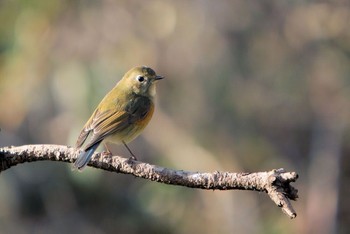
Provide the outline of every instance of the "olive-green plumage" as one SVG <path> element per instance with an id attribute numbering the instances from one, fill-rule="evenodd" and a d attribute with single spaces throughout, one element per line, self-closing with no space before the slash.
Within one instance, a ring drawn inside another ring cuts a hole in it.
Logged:
<path id="1" fill-rule="evenodd" d="M 153 100 L 156 93 L 155 86 L 156 82 L 164 77 L 158 75 L 150 68 L 142 66 L 133 68 L 127 72 L 124 76 L 110 92 L 105 96 L 83 128 L 78 138 L 76 145 L 77 148 L 82 148 L 83 152 L 79 155 L 73 167 L 82 170 L 88 163 L 93 153 L 102 141 L 112 142 L 117 144 L 122 143 L 126 144 L 136 138 L 146 126 L 150 120 L 153 114 L 154 108 Z"/>

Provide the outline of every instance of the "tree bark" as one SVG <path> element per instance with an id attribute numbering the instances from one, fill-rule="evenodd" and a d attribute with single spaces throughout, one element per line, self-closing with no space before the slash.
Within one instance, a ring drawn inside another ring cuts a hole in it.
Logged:
<path id="1" fill-rule="evenodd" d="M 283 169 L 275 169 L 265 172 L 242 173 L 226 172 L 194 172 L 170 169 L 118 156 L 112 156 L 103 152 L 94 154 L 88 165 L 95 168 L 118 173 L 130 174 L 142 178 L 162 183 L 209 190 L 250 190 L 266 192 L 278 207 L 291 218 L 296 218 L 296 213 L 291 204 L 290 200 L 297 200 L 299 191 L 289 184 L 296 181 L 298 177 L 297 173 L 293 172 L 287 172 Z M 56 145 L 24 145 L 16 147 L 13 146 L 0 148 L 0 172 L 1 172 L 21 163 L 45 160 L 68 162 L 73 163 L 78 155 L 80 151 L 72 147 Z"/>

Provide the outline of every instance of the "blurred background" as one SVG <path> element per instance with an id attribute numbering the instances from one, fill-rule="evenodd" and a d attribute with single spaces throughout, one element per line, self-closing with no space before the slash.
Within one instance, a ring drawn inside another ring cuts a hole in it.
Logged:
<path id="1" fill-rule="evenodd" d="M 140 160 L 170 168 L 195 171 L 213 171 L 218 170 L 240 172 L 265 171 L 282 167 L 289 171 L 297 171 L 301 178 L 294 184 L 299 190 L 299 200 L 293 203 L 298 214 L 297 219 L 291 220 L 263 193 L 244 191 L 207 191 L 160 184 L 128 176 L 88 168 L 83 173 L 71 172 L 71 164 L 52 162 L 37 162 L 20 165 L 2 173 L 0 177 L 0 233 L 257 233 L 350 233 L 350 161 L 350 107 L 350 3 L 346 1 L 279 1 L 275 0 L 193 1 L 137 1 L 91 0 L 87 1 L 47 0 L 26 1 L 0 0 L 0 146 L 32 144 L 51 144 L 74 145 L 79 132 L 101 99 L 132 66 L 148 65 L 167 78 L 159 83 L 155 115 L 144 133 L 129 145 Z M 114 146 L 113 153 L 129 157 L 128 152 L 121 146 Z"/>

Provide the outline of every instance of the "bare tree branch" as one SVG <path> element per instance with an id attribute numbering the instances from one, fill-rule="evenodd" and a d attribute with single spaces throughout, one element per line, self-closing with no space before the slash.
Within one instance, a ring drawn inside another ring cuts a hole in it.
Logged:
<path id="1" fill-rule="evenodd" d="M 266 192 L 275 203 L 278 206 L 291 218 L 295 218 L 296 214 L 289 200 L 297 200 L 299 191 L 289 184 L 296 181 L 299 176 L 294 172 L 287 172 L 283 169 L 276 169 L 266 172 L 243 173 L 223 172 L 216 171 L 211 173 L 207 172 L 203 173 L 169 169 L 117 156 L 112 156 L 102 153 L 95 153 L 88 165 L 92 167 L 118 173 L 131 174 L 138 177 L 167 184 L 184 186 L 194 188 L 213 190 L 252 190 Z M 22 163 L 45 160 L 68 162 L 74 162 L 79 152 L 75 148 L 71 147 L 56 145 L 25 145 L 17 147 L 12 146 L 8 147 L 0 148 L 0 172 Z"/>

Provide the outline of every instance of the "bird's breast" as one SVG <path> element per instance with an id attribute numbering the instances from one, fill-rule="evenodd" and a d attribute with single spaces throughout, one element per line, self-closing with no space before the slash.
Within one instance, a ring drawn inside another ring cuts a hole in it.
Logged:
<path id="1" fill-rule="evenodd" d="M 123 141 L 127 143 L 135 139 L 144 129 L 150 121 L 153 115 L 154 111 L 154 105 L 151 99 L 146 100 L 132 102 L 129 102 L 131 106 L 126 110 L 129 114 L 128 123 L 125 128 L 120 130 L 109 136 L 106 140 L 115 143 L 120 143 Z"/>

